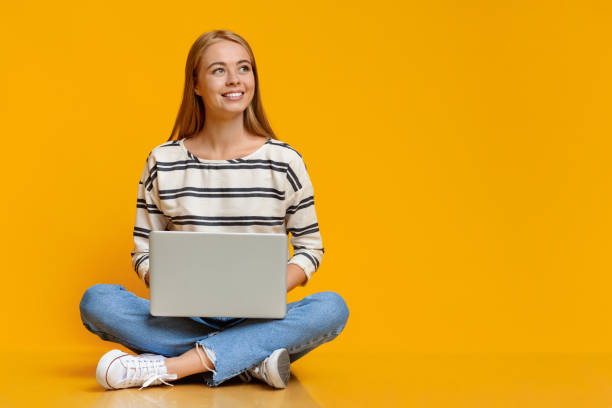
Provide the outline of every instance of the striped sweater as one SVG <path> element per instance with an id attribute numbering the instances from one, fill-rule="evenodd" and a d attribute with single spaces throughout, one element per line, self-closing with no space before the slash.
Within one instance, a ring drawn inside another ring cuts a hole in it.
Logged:
<path id="1" fill-rule="evenodd" d="M 139 182 L 134 231 L 134 249 L 131 254 L 133 268 L 143 282 L 149 270 L 149 233 L 153 230 L 223 232 L 291 233 L 291 244 L 295 254 L 287 262 L 297 264 L 305 271 L 307 278 L 302 287 L 306 284 L 320 265 L 324 251 L 314 204 L 314 191 L 302 156 L 288 144 L 274 139 L 269 139 L 257 150 L 242 158 L 226 160 L 212 160 L 199 158 L 186 149 L 183 139 L 163 143 L 154 148 L 148 156 Z"/>

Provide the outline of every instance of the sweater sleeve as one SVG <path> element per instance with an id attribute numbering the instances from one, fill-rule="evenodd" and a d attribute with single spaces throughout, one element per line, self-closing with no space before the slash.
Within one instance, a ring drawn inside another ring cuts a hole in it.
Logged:
<path id="1" fill-rule="evenodd" d="M 287 232 L 292 232 L 290 241 L 294 251 L 293 255 L 288 262 L 300 266 L 305 272 L 307 279 L 300 286 L 305 286 L 310 280 L 313 273 L 317 271 L 322 259 L 324 251 L 314 204 L 314 191 L 304 162 L 301 157 L 289 163 L 287 170 L 287 205 L 285 217 L 286 228 Z"/>
<path id="2" fill-rule="evenodd" d="M 168 224 L 168 218 L 160 209 L 157 178 L 157 167 L 151 153 L 147 158 L 145 166 L 138 185 L 137 204 L 134 229 L 133 233 L 134 245 L 134 249 L 131 253 L 133 268 L 139 277 L 145 283 L 145 277 L 149 270 L 149 233 L 153 230 L 165 230 Z"/>

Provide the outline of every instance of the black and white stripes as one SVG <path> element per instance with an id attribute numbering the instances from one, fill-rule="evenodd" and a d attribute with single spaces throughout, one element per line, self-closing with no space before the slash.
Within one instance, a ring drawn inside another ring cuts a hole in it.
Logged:
<path id="1" fill-rule="evenodd" d="M 312 205 L 314 205 L 314 196 L 310 196 L 303 199 L 298 203 L 287 208 L 287 213 L 289 214 L 293 214 L 300 210 Z"/>
<path id="2" fill-rule="evenodd" d="M 212 216 L 205 216 L 183 215 L 181 216 L 172 217 L 172 223 L 175 225 L 196 225 L 219 226 L 243 226 L 266 225 L 284 225 L 284 217 L 262 216 L 220 216 L 216 217 Z"/>
<path id="3" fill-rule="evenodd" d="M 136 227 L 135 225 L 133 235 L 135 238 L 136 236 L 141 237 L 148 239 L 149 238 L 149 234 L 151 230 L 146 228 Z"/>
<path id="4" fill-rule="evenodd" d="M 314 191 L 302 156 L 288 144 L 269 138 L 257 151 L 242 158 L 223 160 L 210 160 L 199 158 L 186 149 L 182 140 L 167 142 L 154 148 L 147 158 L 138 187 L 135 223 L 133 234 L 135 246 L 132 255 L 132 266 L 142 279 L 148 272 L 149 244 L 148 240 L 151 230 L 174 230 L 231 232 L 290 233 L 294 255 L 287 261 L 301 267 L 309 280 L 320 265 L 324 251 L 315 210 Z"/>
<path id="5" fill-rule="evenodd" d="M 284 191 L 280 191 L 272 188 L 258 187 L 226 188 L 228 187 L 217 188 L 183 187 L 176 189 L 160 189 L 158 193 L 160 201 L 161 200 L 175 199 L 188 196 L 195 197 L 229 198 L 234 197 L 265 197 L 272 198 L 283 201 L 285 197 Z"/>

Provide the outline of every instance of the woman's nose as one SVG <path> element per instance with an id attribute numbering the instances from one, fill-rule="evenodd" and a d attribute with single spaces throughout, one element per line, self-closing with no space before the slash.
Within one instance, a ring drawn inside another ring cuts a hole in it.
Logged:
<path id="1" fill-rule="evenodd" d="M 239 82 L 239 78 L 236 72 L 232 71 L 229 71 L 227 79 L 228 84 L 229 83 L 234 84 Z"/>

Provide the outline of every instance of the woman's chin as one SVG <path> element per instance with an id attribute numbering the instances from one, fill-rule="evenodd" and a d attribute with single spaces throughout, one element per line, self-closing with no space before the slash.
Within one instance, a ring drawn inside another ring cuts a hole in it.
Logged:
<path id="1" fill-rule="evenodd" d="M 214 117 L 223 118 L 229 118 L 234 117 L 238 115 L 242 115 L 246 108 L 247 107 L 243 107 L 237 106 L 236 107 L 232 107 L 230 108 L 226 107 L 222 108 L 216 110 L 215 113 Z M 207 119 L 212 118 L 210 117 L 214 115 L 209 115 L 211 116 L 207 116 Z"/>

